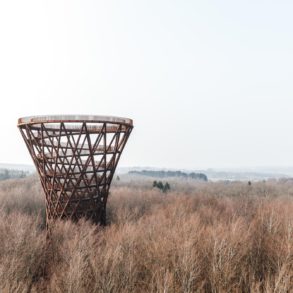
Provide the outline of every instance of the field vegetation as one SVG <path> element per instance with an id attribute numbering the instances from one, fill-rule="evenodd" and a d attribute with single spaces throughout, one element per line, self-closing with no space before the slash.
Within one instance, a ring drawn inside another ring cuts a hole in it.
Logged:
<path id="1" fill-rule="evenodd" d="M 186 179 L 168 180 L 172 189 L 165 194 L 152 186 L 152 180 L 120 179 L 112 187 L 108 202 L 108 224 L 106 228 L 97 227 L 83 220 L 76 224 L 69 221 L 57 222 L 53 230 L 50 240 L 46 240 L 46 232 L 44 228 L 44 196 L 37 178 L 33 176 L 22 179 L 13 179 L 0 182 L 0 292 L 103 292 L 107 293 L 116 292 L 241 292 L 293 292 L 293 181 L 289 180 L 254 182 L 250 185 L 245 182 L 203 182 Z"/>

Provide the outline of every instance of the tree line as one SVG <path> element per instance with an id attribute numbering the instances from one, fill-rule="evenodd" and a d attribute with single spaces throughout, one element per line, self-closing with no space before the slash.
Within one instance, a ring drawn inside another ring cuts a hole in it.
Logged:
<path id="1" fill-rule="evenodd" d="M 202 173 L 194 173 L 196 172 L 187 173 L 180 171 L 163 171 L 145 170 L 139 171 L 133 170 L 135 171 L 129 171 L 128 174 L 137 175 L 150 176 L 148 177 L 164 178 L 175 177 L 195 179 L 197 180 L 208 181 L 208 176 Z"/>
<path id="2" fill-rule="evenodd" d="M 0 169 L 0 180 L 13 179 L 19 178 L 23 178 L 29 175 L 29 173 L 30 172 L 21 170 L 7 169 Z"/>

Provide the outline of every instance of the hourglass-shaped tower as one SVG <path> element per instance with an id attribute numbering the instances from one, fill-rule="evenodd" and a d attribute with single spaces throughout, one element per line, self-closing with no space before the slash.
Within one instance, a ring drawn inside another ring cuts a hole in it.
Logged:
<path id="1" fill-rule="evenodd" d="M 18 126 L 39 174 L 46 200 L 46 207 L 47 227 L 53 219 L 68 219 L 77 220 L 84 216 L 94 222 L 102 225 L 106 225 L 106 206 L 109 189 L 118 162 L 133 127 L 132 119 L 103 116 L 67 115 L 65 116 L 39 116 L 20 118 L 18 122 Z"/>

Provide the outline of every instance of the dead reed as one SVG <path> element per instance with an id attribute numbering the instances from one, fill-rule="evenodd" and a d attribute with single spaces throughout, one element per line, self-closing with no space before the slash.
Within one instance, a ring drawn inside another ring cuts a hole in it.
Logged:
<path id="1" fill-rule="evenodd" d="M 53 230 L 50 242 L 46 241 L 46 234 L 43 228 L 43 196 L 37 180 L 33 178 L 0 182 L 0 292 L 162 292 L 293 292 L 293 183 L 289 181 L 275 181 L 254 183 L 249 187 L 246 182 L 224 183 L 172 182 L 173 190 L 166 195 L 152 188 L 148 181 L 136 185 L 116 184 L 112 190 L 108 206 L 108 225 L 104 230 L 84 221 L 74 224 L 70 222 L 58 222 Z"/>

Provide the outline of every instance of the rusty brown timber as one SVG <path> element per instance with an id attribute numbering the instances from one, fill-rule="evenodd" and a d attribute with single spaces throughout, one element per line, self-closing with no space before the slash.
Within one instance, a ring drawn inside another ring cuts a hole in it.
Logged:
<path id="1" fill-rule="evenodd" d="M 67 116 L 39 116 L 20 118 L 18 122 L 18 126 L 39 174 L 46 200 L 46 211 L 47 229 L 53 219 L 71 219 L 76 221 L 82 217 L 86 217 L 94 222 L 102 225 L 106 225 L 106 206 L 110 185 L 118 162 L 133 127 L 132 119 L 108 116 L 65 115 Z"/>

